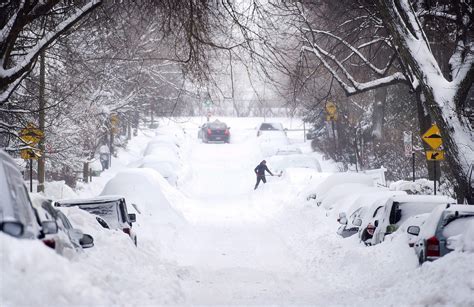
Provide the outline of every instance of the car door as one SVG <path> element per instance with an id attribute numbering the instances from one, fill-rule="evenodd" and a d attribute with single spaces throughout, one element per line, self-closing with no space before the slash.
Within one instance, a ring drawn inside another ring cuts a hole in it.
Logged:
<path id="1" fill-rule="evenodd" d="M 372 245 L 377 244 L 382 242 L 385 234 L 384 227 L 384 216 L 386 215 L 387 207 L 385 204 L 384 206 L 380 206 L 374 211 L 372 221 L 371 223 L 376 227 L 374 231 L 374 234 L 372 240 Z"/>

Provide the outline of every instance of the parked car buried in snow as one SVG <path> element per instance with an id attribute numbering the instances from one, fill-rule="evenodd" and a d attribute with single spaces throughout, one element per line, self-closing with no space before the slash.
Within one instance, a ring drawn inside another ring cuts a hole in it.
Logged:
<path id="1" fill-rule="evenodd" d="M 380 203 L 382 203 L 389 198 L 396 195 L 406 195 L 406 192 L 402 191 L 391 191 L 378 188 L 369 189 L 365 188 L 360 191 L 359 196 L 353 201 L 352 205 L 348 208 L 347 207 L 338 212 L 338 216 L 337 220 L 341 225 L 336 232 L 343 237 L 348 237 L 358 233 L 361 225 L 363 225 L 363 220 L 368 220 L 374 217 L 375 211 L 380 207 Z M 354 222 L 359 219 L 360 224 L 355 226 Z"/>
<path id="2" fill-rule="evenodd" d="M 433 261 L 447 254 L 456 249 L 464 250 L 463 242 L 474 239 L 473 235 L 474 233 L 474 206 L 470 205 L 446 205 L 441 205 L 432 211 L 421 226 L 413 225 L 407 228 L 408 233 L 418 237 L 414 245 L 414 249 L 420 264 L 426 261 Z M 471 238 L 464 238 L 470 233 Z"/>
<path id="3" fill-rule="evenodd" d="M 262 122 L 258 129 L 257 136 L 259 137 L 263 135 L 282 135 L 286 137 L 286 131 L 281 123 L 274 123 L 264 122 L 263 124 Z"/>
<path id="4" fill-rule="evenodd" d="M 55 206 L 64 207 L 69 207 L 76 206 L 90 213 L 99 216 L 98 221 L 101 226 L 111 229 L 120 230 L 129 235 L 136 246 L 137 244 L 137 237 L 135 233 L 132 229 L 132 225 L 136 220 L 136 214 L 128 214 L 125 198 L 121 196 L 99 196 L 99 197 L 88 199 L 60 200 L 55 202 Z"/>
<path id="5" fill-rule="evenodd" d="M 43 240 L 44 243 L 54 249 L 57 253 L 70 258 L 76 253 L 82 251 L 83 248 L 94 247 L 94 242 L 93 237 L 88 234 L 84 234 L 81 230 L 73 227 L 64 213 L 59 210 L 61 208 L 54 208 L 52 200 L 35 195 L 33 198 L 33 203 L 38 212 L 40 219 L 55 221 L 58 227 L 58 232 L 53 235 L 47 235 Z"/>
<path id="6" fill-rule="evenodd" d="M 53 221 L 46 221 L 40 222 L 37 212 L 33 207 L 26 187 L 21 174 L 14 160 L 4 151 L 0 149 L 0 231 L 14 237 L 24 239 L 43 239 L 45 235 L 57 233 L 57 224 Z"/>
<path id="7" fill-rule="evenodd" d="M 362 241 L 369 245 L 373 245 L 383 242 L 386 236 L 396 231 L 401 224 L 405 222 L 408 218 L 425 213 L 429 213 L 440 204 L 444 204 L 444 205 L 455 202 L 455 200 L 445 196 L 419 195 L 400 195 L 391 197 L 383 203 L 380 203 L 371 219 L 365 222 L 366 226 L 361 228 L 359 235 Z M 373 233 L 368 237 L 364 237 L 364 234 L 372 231 Z"/>

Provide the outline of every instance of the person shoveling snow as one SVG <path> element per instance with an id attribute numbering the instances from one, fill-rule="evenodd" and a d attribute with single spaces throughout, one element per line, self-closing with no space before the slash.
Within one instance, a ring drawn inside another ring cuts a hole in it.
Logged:
<path id="1" fill-rule="evenodd" d="M 254 170 L 257 176 L 257 181 L 255 186 L 254 189 L 255 190 L 257 189 L 260 182 L 260 181 L 264 181 L 262 182 L 266 183 L 265 171 L 266 171 L 272 176 L 274 176 L 274 174 L 270 171 L 266 165 L 266 161 L 264 159 L 259 165 L 258 164 Z"/>

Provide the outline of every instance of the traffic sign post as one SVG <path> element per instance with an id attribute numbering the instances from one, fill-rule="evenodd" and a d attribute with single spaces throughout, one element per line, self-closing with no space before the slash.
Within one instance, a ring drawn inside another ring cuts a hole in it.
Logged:
<path id="1" fill-rule="evenodd" d="M 429 161 L 442 161 L 445 159 L 444 155 L 444 151 L 440 150 L 429 150 L 427 151 L 426 152 L 426 159 Z"/>
<path id="2" fill-rule="evenodd" d="M 331 122 L 331 125 L 333 133 L 335 149 L 337 152 L 337 137 L 336 132 L 335 121 L 337 121 L 338 116 L 337 112 L 337 108 L 335 104 L 331 101 L 327 101 L 325 105 L 326 115 L 326 120 Z"/>
<path id="3" fill-rule="evenodd" d="M 423 141 L 424 141 L 434 150 L 438 149 L 442 144 L 442 139 L 440 131 L 437 125 L 433 124 L 422 136 Z"/>
<path id="4" fill-rule="evenodd" d="M 33 123 L 28 123 L 26 127 L 20 130 L 19 136 L 22 141 L 29 146 L 32 147 L 36 146 L 44 137 L 44 132 L 36 127 Z M 20 154 L 21 158 L 25 160 L 25 161 L 29 161 L 30 181 L 30 192 L 33 192 L 32 177 L 32 170 L 33 160 L 37 160 L 41 157 L 42 153 L 39 149 L 32 148 L 21 149 Z"/>
<path id="5" fill-rule="evenodd" d="M 434 195 L 436 195 L 436 191 L 437 189 L 436 185 L 437 177 L 436 171 L 437 165 L 437 161 L 441 161 L 444 160 L 444 151 L 439 149 L 443 145 L 441 133 L 437 125 L 433 124 L 422 136 L 422 140 L 430 146 L 432 150 L 426 150 L 426 159 L 429 161 L 433 161 L 434 167 Z"/>
<path id="6" fill-rule="evenodd" d="M 405 156 L 407 157 L 411 157 L 412 159 L 412 171 L 413 183 L 415 180 L 415 153 L 413 149 L 413 133 L 410 131 L 404 131 L 403 133 L 403 137 Z"/>

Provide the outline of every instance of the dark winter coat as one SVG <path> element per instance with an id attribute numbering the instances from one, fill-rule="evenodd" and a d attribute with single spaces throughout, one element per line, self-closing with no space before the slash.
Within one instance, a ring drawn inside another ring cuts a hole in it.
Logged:
<path id="1" fill-rule="evenodd" d="M 265 171 L 266 171 L 272 175 L 273 177 L 273 175 L 266 165 L 267 164 L 260 163 L 254 170 L 257 175 L 260 176 L 264 177 L 265 175 Z"/>

